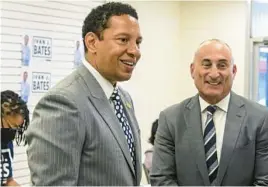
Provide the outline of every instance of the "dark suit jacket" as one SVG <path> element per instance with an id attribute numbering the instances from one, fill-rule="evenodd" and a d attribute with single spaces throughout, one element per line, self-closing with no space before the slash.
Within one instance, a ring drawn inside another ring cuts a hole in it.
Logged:
<path id="1" fill-rule="evenodd" d="M 206 185 L 210 185 L 205 159 L 204 145 L 203 138 L 200 107 L 198 95 L 185 100 L 179 104 L 170 107 L 160 113 L 159 125 L 156 136 L 151 177 L 151 185 L 191 185 L 193 186 L 198 185 L 202 186 Z M 240 186 L 261 185 L 268 185 L 268 112 L 265 107 L 239 96 L 232 92 L 228 109 L 222 149 L 216 185 Z"/>

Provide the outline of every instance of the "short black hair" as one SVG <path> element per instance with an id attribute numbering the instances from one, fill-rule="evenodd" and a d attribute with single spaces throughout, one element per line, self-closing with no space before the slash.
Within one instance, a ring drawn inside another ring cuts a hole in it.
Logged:
<path id="1" fill-rule="evenodd" d="M 157 133 L 158 123 L 158 119 L 154 121 L 152 125 L 151 131 L 151 135 L 148 141 L 149 141 L 150 144 L 154 145 L 155 137 L 156 131 Z"/>
<path id="2" fill-rule="evenodd" d="M 138 15 L 136 11 L 133 7 L 128 4 L 123 3 L 119 2 L 109 2 L 92 9 L 92 10 L 87 16 L 84 21 L 82 29 L 82 35 L 84 46 L 85 54 L 87 50 L 85 43 L 85 37 L 88 32 L 92 32 L 96 34 L 100 40 L 101 38 L 102 40 L 101 32 L 107 28 L 108 28 L 108 23 L 109 19 L 113 16 L 130 15 L 138 20 Z"/>
<path id="3" fill-rule="evenodd" d="M 23 140 L 26 145 L 25 137 L 24 133 L 27 128 L 29 124 L 29 111 L 26 102 L 22 100 L 22 99 L 18 94 L 13 91 L 9 90 L 7 90 L 1 92 L 1 122 L 2 124 L 2 120 L 5 116 L 10 115 L 20 114 L 24 116 L 24 122 L 19 128 L 17 131 L 15 140 L 18 146 Z"/>

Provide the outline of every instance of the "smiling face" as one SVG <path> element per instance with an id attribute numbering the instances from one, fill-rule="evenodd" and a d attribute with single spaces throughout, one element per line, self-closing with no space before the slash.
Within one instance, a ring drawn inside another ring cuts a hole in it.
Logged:
<path id="1" fill-rule="evenodd" d="M 103 32 L 101 37 L 99 38 L 92 33 L 88 33 L 85 38 L 86 45 L 91 57 L 88 59 L 93 66 L 99 73 L 113 84 L 114 84 L 118 81 L 125 81 L 130 79 L 133 71 L 137 63 L 141 56 L 140 49 L 140 44 L 142 39 L 138 22 L 135 18 L 125 14 L 120 16 L 113 16 L 109 19 L 108 26 Z"/>
<path id="2" fill-rule="evenodd" d="M 225 44 L 221 42 L 212 40 L 213 41 L 208 41 L 202 44 L 199 49 L 196 53 L 194 60 L 190 68 L 192 77 L 194 80 L 195 85 L 198 90 L 201 97 L 206 101 L 211 104 L 216 104 L 229 94 L 231 90 L 234 78 L 236 74 L 237 70 L 236 65 L 232 61 L 232 54 L 230 48 Z"/>

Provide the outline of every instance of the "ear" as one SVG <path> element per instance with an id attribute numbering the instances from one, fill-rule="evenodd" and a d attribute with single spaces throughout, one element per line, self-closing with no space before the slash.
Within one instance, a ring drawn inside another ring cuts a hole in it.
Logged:
<path id="1" fill-rule="evenodd" d="M 88 51 L 89 52 L 93 54 L 96 53 L 97 49 L 97 44 L 99 40 L 97 36 L 92 32 L 88 32 L 85 37 L 84 41 Z"/>
<path id="2" fill-rule="evenodd" d="M 194 79 L 194 63 L 191 63 L 190 68 L 191 77 Z"/>
<path id="3" fill-rule="evenodd" d="M 237 71 L 237 67 L 235 63 L 233 66 L 232 72 L 233 74 L 233 80 L 235 78 Z"/>

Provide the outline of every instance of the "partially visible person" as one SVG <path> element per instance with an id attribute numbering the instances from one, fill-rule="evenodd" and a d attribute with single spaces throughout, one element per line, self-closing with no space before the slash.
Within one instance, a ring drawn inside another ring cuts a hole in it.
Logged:
<path id="1" fill-rule="evenodd" d="M 28 44 L 29 42 L 29 37 L 30 36 L 26 35 L 24 37 L 24 45 L 22 45 L 22 65 L 25 66 L 29 66 L 31 54 L 30 48 Z"/>
<path id="2" fill-rule="evenodd" d="M 154 149 L 154 153 L 150 178 L 152 186 L 259 186 L 268 186 L 268 112 L 267 108 L 257 103 L 238 95 L 231 91 L 234 79 L 237 72 L 237 67 L 233 60 L 232 50 L 229 45 L 222 41 L 217 39 L 212 39 L 204 42 L 200 45 L 195 54 L 193 62 L 190 66 L 190 71 L 196 87 L 198 91 L 198 94 L 166 109 L 160 113 L 158 130 L 157 130 Z"/>
<path id="3" fill-rule="evenodd" d="M 23 79 L 21 83 L 21 98 L 27 103 L 29 98 L 30 92 L 30 85 L 27 80 L 28 78 L 28 73 L 29 72 L 25 71 L 23 73 Z"/>
<path id="4" fill-rule="evenodd" d="M 13 143 L 14 138 L 16 142 L 19 146 L 23 141 L 25 146 L 24 137 L 24 133 L 27 128 L 29 124 L 29 112 L 26 104 L 19 96 L 19 95 L 12 91 L 8 90 L 1 92 L 1 186 L 20 186 L 13 177 L 12 162 L 14 156 Z"/>
<path id="5" fill-rule="evenodd" d="M 78 41 L 76 41 L 76 48 L 74 52 L 74 67 L 76 68 L 82 64 L 82 55 L 80 49 L 80 42 Z"/>
<path id="6" fill-rule="evenodd" d="M 150 171 L 151 173 L 152 161 L 153 151 L 153 147 L 145 151 L 145 157 L 144 164 L 146 169 L 149 175 Z M 158 126 L 158 119 L 156 120 L 152 123 L 151 131 L 151 135 L 148 141 L 152 146 L 154 146 L 155 136 Z"/>
<path id="7" fill-rule="evenodd" d="M 40 186 L 140 186 L 142 168 L 140 132 L 138 123 L 135 116 L 134 107 L 131 97 L 128 92 L 121 88 L 118 83 L 129 80 L 141 56 L 140 45 L 142 38 L 138 21 L 138 15 L 135 9 L 128 4 L 117 2 L 109 2 L 94 8 L 85 19 L 82 31 L 85 53 L 85 58 L 80 66 L 48 92 L 38 103 L 34 109 L 33 118 L 26 135 L 29 146 L 27 150 L 28 161 L 33 185 Z"/>

